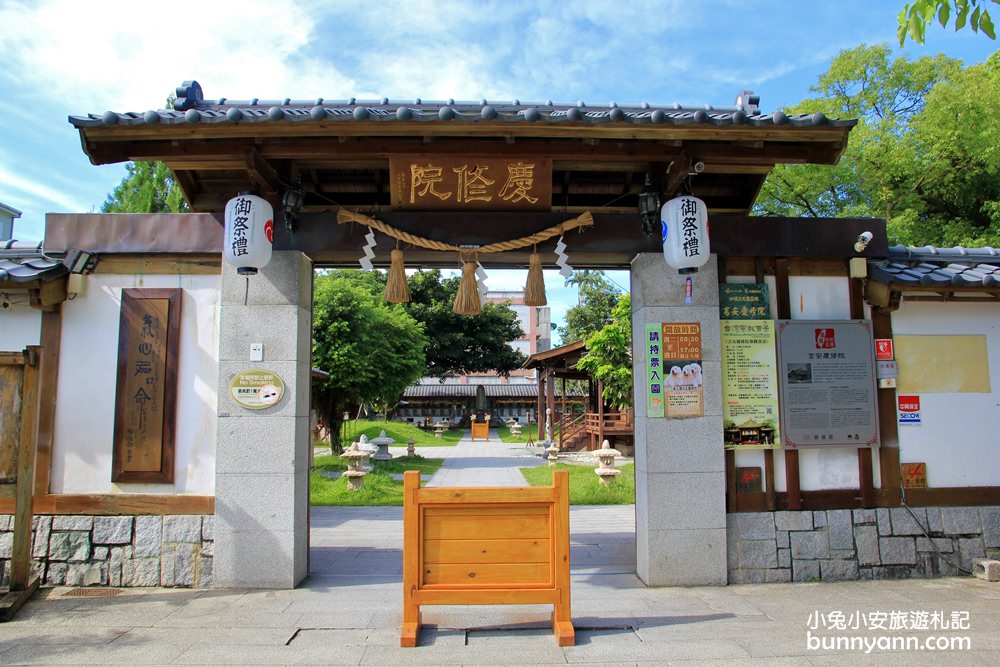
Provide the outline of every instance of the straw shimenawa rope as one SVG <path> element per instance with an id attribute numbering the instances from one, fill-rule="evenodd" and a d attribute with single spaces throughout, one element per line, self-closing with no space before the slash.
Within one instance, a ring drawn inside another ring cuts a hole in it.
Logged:
<path id="1" fill-rule="evenodd" d="M 399 230 L 377 219 L 341 207 L 337 214 L 337 223 L 343 224 L 352 222 L 362 224 L 398 240 L 412 245 L 433 250 L 462 252 L 463 248 L 459 246 L 429 239 Z M 587 211 L 578 216 L 531 235 L 517 239 L 490 244 L 476 249 L 478 253 L 483 254 L 507 251 L 532 246 L 576 228 L 592 226 L 594 222 L 592 214 Z"/>

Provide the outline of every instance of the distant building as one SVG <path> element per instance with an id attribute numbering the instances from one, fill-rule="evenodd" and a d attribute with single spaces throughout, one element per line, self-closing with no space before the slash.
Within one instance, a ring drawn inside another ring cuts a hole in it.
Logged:
<path id="1" fill-rule="evenodd" d="M 0 241 L 6 241 L 13 238 L 13 220 L 22 216 L 20 211 L 0 202 Z"/>

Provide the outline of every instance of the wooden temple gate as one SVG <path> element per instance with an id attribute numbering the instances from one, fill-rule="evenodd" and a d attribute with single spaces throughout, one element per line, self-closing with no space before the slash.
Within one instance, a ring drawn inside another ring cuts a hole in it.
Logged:
<path id="1" fill-rule="evenodd" d="M 755 95 L 741 93 L 732 107 L 617 106 L 371 100 L 207 100 L 196 81 L 178 87 L 174 109 L 138 113 L 105 113 L 70 118 L 81 134 L 83 149 L 95 165 L 138 160 L 161 160 L 171 168 L 193 211 L 212 213 L 221 225 L 226 202 L 242 191 L 256 192 L 274 206 L 273 259 L 250 284 L 250 305 L 243 310 L 225 307 L 244 303 L 242 281 L 235 301 L 236 272 L 224 268 L 221 336 L 240 336 L 255 323 L 255 303 L 287 305 L 284 321 L 307 349 L 310 334 L 298 311 L 311 306 L 311 268 L 358 266 L 360 258 L 385 268 L 396 258 L 410 266 L 450 267 L 479 262 L 490 268 L 524 268 L 533 263 L 599 269 L 632 267 L 633 318 L 696 317 L 718 322 L 718 297 L 707 287 L 695 297 L 701 308 L 686 308 L 682 293 L 663 269 L 657 205 L 685 192 L 703 200 L 711 218 L 711 253 L 721 260 L 702 273 L 711 283 L 740 265 L 743 275 L 776 275 L 780 289 L 796 269 L 846 276 L 848 256 L 883 257 L 888 253 L 884 221 L 763 218 L 749 215 L 758 192 L 771 168 L 780 163 L 836 163 L 855 121 L 832 120 L 821 114 L 795 116 L 761 112 Z M 255 503 L 223 474 L 217 472 L 216 585 L 295 585 L 305 574 L 304 507 L 289 507 L 282 515 L 255 516 Z M 690 502 L 679 487 L 657 487 L 659 508 L 637 508 L 637 531 L 648 533 L 639 576 L 653 585 L 675 582 L 649 564 L 680 558 L 695 573 L 678 583 L 725 583 L 725 528 L 716 525 L 726 503 L 704 483 L 708 528 L 687 530 L 685 552 L 671 552 L 676 536 L 649 519 L 653 511 Z M 703 456 L 705 469 L 645 470 L 636 487 L 663 485 L 663 472 L 701 475 L 725 488 L 721 414 L 699 417 L 700 434 L 719 440 L 719 451 Z M 296 541 L 271 562 L 282 578 L 258 581 L 258 574 L 226 561 L 230 554 L 248 553 L 277 536 Z M 683 448 L 680 420 L 657 420 L 657 441 L 646 428 L 635 454 L 653 459 L 664 441 Z M 268 450 L 308 451 L 308 433 L 289 422 L 276 427 Z M 305 498 L 306 479 L 274 468 L 257 477 L 283 493 Z M 784 452 L 789 485 L 787 507 L 798 507 L 796 451 Z M 299 363 L 289 385 L 308 393 L 308 363 Z M 218 456 L 241 449 L 220 426 Z M 862 254 L 852 251 L 854 238 L 871 230 L 875 237 Z M 269 419 L 267 414 L 239 414 L 240 420 Z M 232 366 L 246 361 L 233 356 L 219 361 Z M 887 451 L 879 460 L 897 460 Z M 217 471 L 233 462 L 219 460 Z M 220 396 L 229 379 L 221 377 Z"/>

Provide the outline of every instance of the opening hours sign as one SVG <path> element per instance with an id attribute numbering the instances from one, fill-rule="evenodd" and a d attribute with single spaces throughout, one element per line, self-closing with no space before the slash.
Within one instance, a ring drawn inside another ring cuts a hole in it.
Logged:
<path id="1" fill-rule="evenodd" d="M 701 331 L 700 323 L 658 323 L 647 325 L 645 337 L 646 352 L 647 416 L 652 417 L 696 417 L 704 415 L 704 402 L 702 364 Z"/>

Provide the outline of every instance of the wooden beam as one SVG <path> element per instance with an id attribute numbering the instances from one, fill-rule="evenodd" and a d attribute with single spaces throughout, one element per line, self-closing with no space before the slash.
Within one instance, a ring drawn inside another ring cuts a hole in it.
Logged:
<path id="1" fill-rule="evenodd" d="M 711 221 L 713 252 L 721 256 L 795 257 L 810 258 L 796 269 L 804 274 L 827 275 L 845 275 L 844 253 L 831 243 L 837 239 L 853 238 L 866 229 L 877 233 L 869 249 L 880 240 L 887 253 L 884 222 L 868 219 L 826 219 L 821 221 L 790 218 L 765 218 L 746 216 L 714 216 Z M 569 212 L 509 214 L 505 213 L 425 212 L 402 213 L 382 211 L 373 216 L 398 229 L 431 239 L 445 239 L 454 244 L 479 246 L 529 235 L 573 217 Z M 594 227 L 565 238 L 572 264 L 581 268 L 603 268 L 627 266 L 636 254 L 662 252 L 660 238 L 642 235 L 638 213 L 611 214 L 594 211 Z M 335 212 L 303 213 L 296 234 L 290 237 L 281 225 L 275 228 L 274 250 L 297 250 L 307 253 L 315 262 L 328 266 L 355 266 L 367 231 L 356 226 L 331 224 Z M 486 266 L 527 267 L 530 248 L 479 257 Z M 441 252 L 416 248 L 406 248 L 406 261 L 432 266 L 452 265 L 455 259 Z M 376 264 L 387 266 L 394 241 L 377 232 Z M 538 245 L 547 262 L 555 243 L 555 239 Z M 732 275 L 753 275 L 752 259 L 747 272 L 730 269 Z M 363 206 L 351 210 L 368 211 Z M 821 261 L 829 258 L 829 266 Z"/>
<path id="2" fill-rule="evenodd" d="M 671 197 L 677 192 L 684 180 L 689 174 L 692 168 L 692 161 L 691 157 L 686 151 L 682 151 L 673 161 L 671 164 L 661 191 L 665 197 Z"/>
<path id="3" fill-rule="evenodd" d="M 283 191 L 280 179 L 277 172 L 269 162 L 254 148 L 251 148 L 246 155 L 246 169 L 252 180 L 260 187 L 261 191 L 272 196 L 276 196 Z"/>
<path id="4" fill-rule="evenodd" d="M 52 310 L 67 299 L 67 276 L 63 276 L 47 282 L 41 282 L 36 289 L 30 290 L 30 304 L 32 308 L 43 310 Z"/>
<path id="5" fill-rule="evenodd" d="M 969 487 L 910 489 L 906 490 L 906 499 L 908 505 L 919 507 L 943 507 L 1000 505 L 1000 487 L 996 486 L 989 487 Z M 888 498 L 886 506 L 895 506 L 899 503 L 893 503 L 894 498 Z"/>
<path id="6" fill-rule="evenodd" d="M 277 123 L 234 123 L 125 126 L 100 126 L 80 128 L 85 149 L 91 154 L 95 147 L 105 144 L 112 145 L 119 142 L 150 140 L 202 141 L 224 139 L 257 138 L 306 138 L 335 137 L 356 138 L 379 137 L 490 137 L 495 138 L 516 137 L 517 142 L 541 138 L 577 141 L 582 139 L 634 141 L 639 140 L 691 140 L 720 142 L 738 148 L 740 142 L 757 141 L 794 146 L 803 143 L 814 143 L 839 152 L 846 143 L 850 127 L 820 126 L 798 127 L 755 127 L 751 125 L 720 127 L 708 124 L 664 125 L 601 124 L 597 125 L 530 123 L 513 125 L 503 121 L 470 123 L 380 122 L 329 121 L 325 122 Z"/>
<path id="7" fill-rule="evenodd" d="M 121 515 L 125 514 L 146 515 L 213 515 L 215 500 L 213 496 L 196 495 L 138 494 L 41 494 L 35 496 L 33 503 L 33 514 Z M 13 514 L 13 500 L 0 498 L 0 513 Z"/>
<path id="8" fill-rule="evenodd" d="M 184 256 L 134 255 L 104 255 L 95 270 L 95 274 L 167 274 L 212 275 L 221 273 L 221 253 L 219 254 L 193 254 Z"/>

